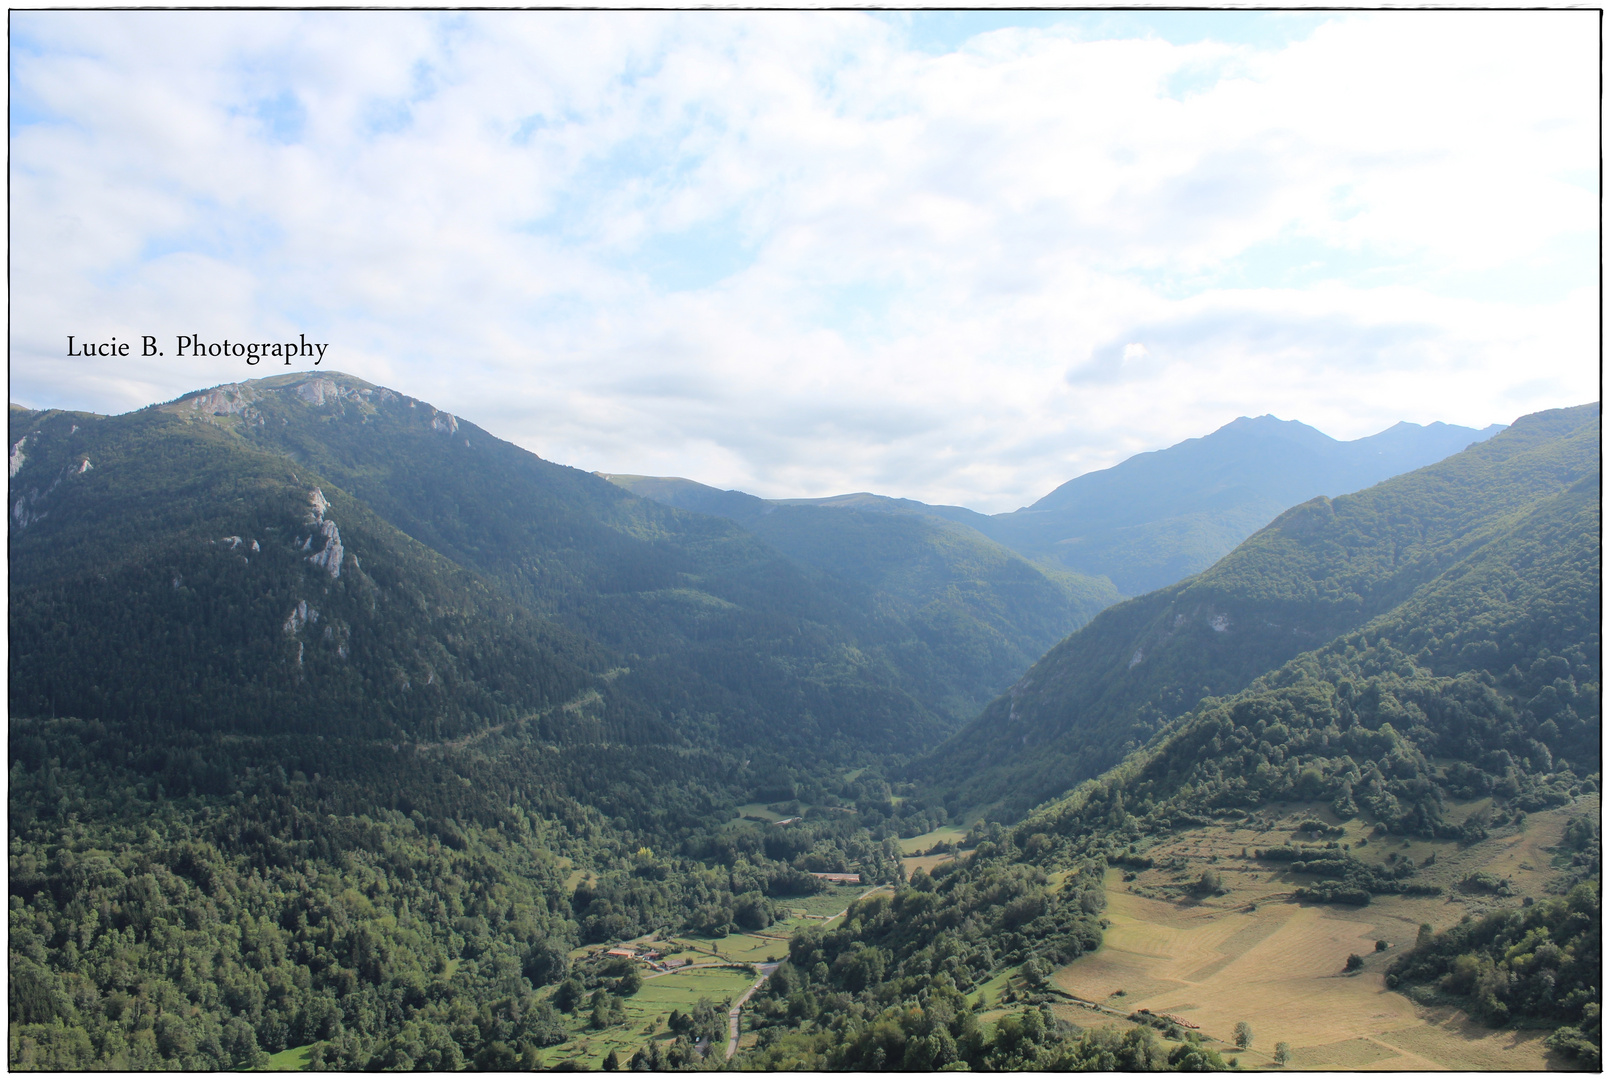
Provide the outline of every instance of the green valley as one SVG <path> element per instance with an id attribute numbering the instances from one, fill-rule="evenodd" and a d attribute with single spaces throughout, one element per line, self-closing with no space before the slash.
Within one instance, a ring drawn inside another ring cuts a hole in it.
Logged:
<path id="1" fill-rule="evenodd" d="M 1395 428 L 1358 447 L 1259 422 L 1060 491 L 1055 506 L 1121 505 L 1129 478 L 1179 464 L 1180 514 L 1207 513 L 1238 486 L 1285 491 L 1245 465 L 1246 437 L 1307 444 L 1337 490 L 1277 507 L 1188 577 L 1125 601 L 1118 594 L 1170 562 L 1138 540 L 1128 570 L 1028 557 L 972 512 L 869 496 L 771 502 L 678 480 L 592 474 L 547 462 L 425 402 L 339 374 L 233 383 L 122 416 L 12 408 L 9 595 L 9 1064 L 16 1069 L 1194 1070 L 1238 1068 L 1598 1068 L 1600 1050 L 1600 443 L 1597 405 L 1532 414 L 1499 433 Z M 1167 531 L 1179 521 L 1135 493 L 1136 513 Z M 1304 486 L 1318 473 L 1294 460 L 1280 482 Z"/>

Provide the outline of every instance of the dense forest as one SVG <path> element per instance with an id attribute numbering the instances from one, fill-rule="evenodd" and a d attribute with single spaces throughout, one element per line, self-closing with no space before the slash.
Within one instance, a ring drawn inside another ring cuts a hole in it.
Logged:
<path id="1" fill-rule="evenodd" d="M 361 1067 L 384 1060 L 395 1039 L 416 1040 L 437 1056 L 413 1060 L 505 1068 L 563 1036 L 543 990 L 565 980 L 574 946 L 631 937 L 662 925 L 710 935 L 768 923 L 774 898 L 807 895 L 822 887 L 812 873 L 855 870 L 873 881 L 897 878 L 899 821 L 884 818 L 888 783 L 864 774 L 838 789 L 866 813 L 815 814 L 798 828 L 722 827 L 733 815 L 724 778 L 650 769 L 629 776 L 637 795 L 599 808 L 582 775 L 616 765 L 598 747 L 554 758 L 551 746 L 518 744 L 514 735 L 474 752 L 382 749 L 369 740 L 207 738 L 163 748 L 97 721 L 13 721 L 10 743 L 11 1061 L 32 1068 L 220 1068 L 262 1063 L 264 1054 L 317 1041 L 327 1064 Z M 573 864 L 593 872 L 567 885 Z"/>
<path id="2" fill-rule="evenodd" d="M 610 476 L 619 486 L 668 505 L 730 518 L 786 556 L 843 579 L 876 589 L 942 662 L 974 685 L 1004 686 L 1059 641 L 1121 596 L 1108 580 L 1034 563 L 961 521 L 946 519 L 922 504 L 870 496 L 854 496 L 825 500 L 766 501 L 740 492 L 723 492 L 688 481 L 654 477 Z"/>
<path id="3" fill-rule="evenodd" d="M 1001 631 L 1015 586 L 1070 600 L 997 550 L 891 510 L 784 514 L 773 539 L 825 551 L 832 528 L 862 532 L 861 579 L 792 557 L 731 521 L 638 498 L 601 478 L 544 462 L 428 405 L 342 377 L 295 378 L 218 389 L 124 417 L 12 411 L 9 731 L 10 1065 L 27 1069 L 257 1068 L 298 1047 L 310 1069 L 554 1068 L 553 1049 L 623 1028 L 643 983 L 601 947 L 658 934 L 716 943 L 791 922 L 744 1016 L 757 1037 L 731 1063 L 754 1069 L 1220 1069 L 1233 1062 L 1209 1040 L 1170 1024 L 1080 1029 L 1055 1016 L 1052 971 L 1102 947 L 1108 867 L 1143 865 L 1149 845 L 1193 824 L 1249 818 L 1279 800 L 1311 803 L 1393 835 L 1462 839 L 1598 791 L 1601 683 L 1597 408 L 1543 413 L 1456 457 L 1359 494 L 1296 506 L 1206 574 L 1108 610 L 1054 649 L 975 723 L 940 743 L 995 693 L 1003 663 L 953 664 L 950 652 L 1030 640 L 1044 624 Z M 1488 1023 L 1548 1024 L 1558 1052 L 1597 1066 L 1599 831 L 1579 817 L 1558 852 L 1558 892 L 1423 935 L 1389 970 L 1401 993 L 1460 1006 Z M 1292 901 L 1352 906 L 1439 889 L 1408 860 L 1388 867 L 1324 839 L 1259 848 L 1249 858 L 1307 875 Z M 719 1064 L 728 1004 L 715 996 L 673 1013 L 666 1037 L 603 1058 L 604 1067 L 690 1070 Z M 945 828 L 944 862 L 906 876 L 900 841 Z M 842 918 L 822 874 L 859 875 Z M 1450 803 L 1477 799 L 1482 815 L 1451 817 Z"/>

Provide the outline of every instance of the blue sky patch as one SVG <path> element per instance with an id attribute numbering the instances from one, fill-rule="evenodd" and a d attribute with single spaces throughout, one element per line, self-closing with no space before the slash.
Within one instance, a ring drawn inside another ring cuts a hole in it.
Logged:
<path id="1" fill-rule="evenodd" d="M 652 235 L 623 261 L 623 267 L 645 274 L 657 289 L 667 292 L 694 291 L 710 287 L 740 272 L 753 262 L 754 250 L 747 244 L 736 213 L 731 213 L 679 232 L 663 232 Z"/>
<path id="2" fill-rule="evenodd" d="M 1072 30 L 1081 40 L 1106 40 L 1154 36 L 1177 46 L 1209 41 L 1274 49 L 1308 38 L 1320 25 L 1336 17 L 1334 13 L 1213 11 L 1094 11 L 1087 12 L 982 10 L 978 11 L 871 12 L 905 34 L 905 45 L 934 56 L 956 51 L 977 35 L 1008 28 Z"/>
<path id="3" fill-rule="evenodd" d="M 265 133 L 271 141 L 283 145 L 295 144 L 301 141 L 307 118 L 306 110 L 293 92 L 285 90 L 276 97 L 257 102 L 251 112 L 262 125 Z"/>

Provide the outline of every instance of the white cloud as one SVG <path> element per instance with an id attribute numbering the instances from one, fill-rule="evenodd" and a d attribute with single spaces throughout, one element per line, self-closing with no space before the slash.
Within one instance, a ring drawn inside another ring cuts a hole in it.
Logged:
<path id="1" fill-rule="evenodd" d="M 857 13 L 25 13 L 13 18 L 12 396 L 31 403 L 119 410 L 262 370 L 211 363 L 71 364 L 64 336 L 309 334 L 332 342 L 331 365 L 430 399 L 555 460 L 612 471 L 669 472 L 776 496 L 869 489 L 998 511 L 1026 503 L 1076 473 L 1207 431 L 1241 413 L 1277 412 L 1351 438 L 1404 419 L 1482 424 L 1597 394 L 1596 193 L 1598 29 L 1592 12 L 1388 12 L 1337 17 L 1289 45 L 1082 39 L 1079 27 L 996 29 L 938 56 L 908 48 L 900 26 Z"/>

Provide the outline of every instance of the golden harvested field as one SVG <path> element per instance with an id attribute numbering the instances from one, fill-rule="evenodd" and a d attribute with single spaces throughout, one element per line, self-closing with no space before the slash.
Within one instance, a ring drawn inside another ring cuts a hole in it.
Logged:
<path id="1" fill-rule="evenodd" d="M 949 854 L 927 856 L 909 856 L 902 859 L 901 864 L 908 879 L 919 869 L 929 873 L 942 863 L 953 860 L 956 856 Z"/>
<path id="2" fill-rule="evenodd" d="M 1136 874 L 1110 869 L 1107 880 L 1109 926 L 1101 949 L 1060 970 L 1055 985 L 1076 997 L 1127 1011 L 1143 1008 L 1188 1020 L 1248 1067 L 1270 1067 L 1276 1041 L 1293 1047 L 1292 1067 L 1308 1069 L 1544 1069 L 1556 1064 L 1542 1045 L 1544 1031 L 1495 1031 L 1475 1023 L 1453 1008 L 1424 1008 L 1384 987 L 1384 970 L 1413 940 L 1422 921 L 1444 929 L 1466 914 L 1542 893 L 1551 874 L 1546 847 L 1558 842 L 1568 817 L 1598 811 L 1597 795 L 1566 808 L 1531 815 L 1521 827 L 1497 828 L 1489 839 L 1464 849 L 1454 842 L 1378 837 L 1354 852 L 1362 858 L 1385 863 L 1388 853 L 1422 864 L 1435 851 L 1437 858 L 1419 877 L 1451 887 L 1440 897 L 1378 897 L 1365 907 L 1291 903 L 1287 896 L 1307 879 L 1241 856 L 1241 850 L 1292 842 L 1295 823 L 1311 817 L 1334 821 L 1311 806 L 1276 811 L 1251 824 L 1206 826 L 1181 832 L 1144 851 L 1159 865 Z M 1455 885 L 1477 869 L 1511 878 L 1517 894 L 1507 900 L 1461 893 Z M 1221 874 L 1227 894 L 1197 901 L 1184 888 L 1210 867 Z M 1239 1052 L 1228 1044 L 1238 1021 L 1249 1022 L 1255 1032 L 1252 1052 Z M 1105 1023 L 1087 1010 L 1070 1007 L 1067 1018 L 1085 1027 Z M 1342 973 L 1349 953 L 1365 958 L 1364 970 L 1352 976 Z M 1356 843 L 1365 829 L 1349 822 L 1347 841 Z M 1377 939 L 1391 943 L 1385 952 L 1375 952 Z"/>

